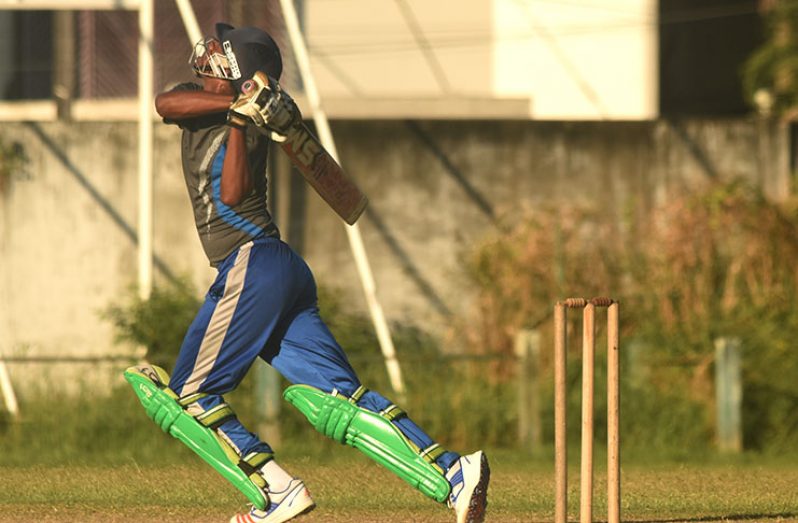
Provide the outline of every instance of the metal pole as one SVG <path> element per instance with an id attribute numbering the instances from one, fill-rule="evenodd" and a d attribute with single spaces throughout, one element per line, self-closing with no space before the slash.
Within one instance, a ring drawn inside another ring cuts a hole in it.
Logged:
<path id="1" fill-rule="evenodd" d="M 193 9 L 189 0 L 176 0 L 176 3 L 185 28 L 192 45 L 200 41 L 203 37 L 201 32 Z"/>
<path id="2" fill-rule="evenodd" d="M 582 375 L 582 424 L 581 428 L 580 519 L 581 523 L 591 523 L 592 519 L 593 470 L 594 398 L 594 364 L 595 342 L 595 306 L 589 302 L 583 309 Z"/>
<path id="3" fill-rule="evenodd" d="M 75 94 L 76 58 L 75 33 L 75 13 L 71 11 L 57 11 L 53 13 L 54 37 L 54 47 L 53 54 L 54 60 L 53 81 L 53 94 L 56 99 L 58 118 L 63 121 L 71 121 L 71 106 Z"/>
<path id="4" fill-rule="evenodd" d="M 400 368 L 396 355 L 389 328 L 381 305 L 376 296 L 376 286 L 358 225 L 345 226 L 348 238 L 372 320 L 383 356 L 391 384 L 400 401 L 403 401 L 405 390 Z M 321 143 L 338 162 L 338 154 L 326 115 L 321 105 L 321 99 L 311 70 L 309 56 L 300 28 L 293 0 L 280 0 L 281 5 L 292 47 L 316 128 Z"/>
<path id="5" fill-rule="evenodd" d="M 554 355 L 555 409 L 555 523 L 567 523 L 567 443 L 566 439 L 567 429 L 567 393 L 566 389 L 567 367 L 566 351 L 567 343 L 567 313 L 565 305 L 557 302 L 554 313 L 554 342 L 555 346 Z"/>
<path id="6" fill-rule="evenodd" d="M 4 361 L 0 360 L 0 392 L 2 392 L 6 408 L 11 415 L 16 419 L 19 415 L 19 408 L 16 396 L 7 369 L 7 367 Z"/>
<path id="7" fill-rule="evenodd" d="M 153 43 L 154 27 L 153 0 L 141 0 L 139 8 L 138 79 L 139 111 L 138 153 L 139 185 L 138 242 L 138 287 L 139 295 L 143 300 L 149 297 L 152 285 L 152 158 L 153 136 L 152 124 L 153 92 Z"/>
<path id="8" fill-rule="evenodd" d="M 608 523 L 620 523 L 620 417 L 620 362 L 619 313 L 619 304 L 615 302 L 608 307 L 607 314 L 607 345 L 608 349 L 607 364 L 607 409 L 607 438 L 607 454 L 608 463 L 607 467 L 608 497 Z"/>

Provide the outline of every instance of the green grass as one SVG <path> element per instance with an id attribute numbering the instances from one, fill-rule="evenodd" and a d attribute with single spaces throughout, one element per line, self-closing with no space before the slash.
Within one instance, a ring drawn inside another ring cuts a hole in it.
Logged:
<path id="1" fill-rule="evenodd" d="M 0 469 L 0 522 L 19 521 L 187 521 L 198 522 L 225 521 L 235 512 L 243 508 L 245 500 L 210 469 L 192 458 L 183 465 L 140 465 L 134 462 L 108 467 L 99 465 L 7 466 Z M 798 521 L 798 462 L 743 460 L 677 464 L 624 464 L 622 514 L 625 521 Z M 306 523 L 387 521 L 452 522 L 452 514 L 444 507 L 432 502 L 350 449 L 336 448 L 306 456 L 295 450 L 283 454 L 282 464 L 306 480 L 319 508 L 299 521 Z M 492 476 L 488 522 L 552 521 L 553 515 L 553 476 L 550 460 L 521 458 L 508 451 L 491 452 Z M 594 516 L 601 521 L 606 518 L 604 470 L 596 470 Z M 573 469 L 569 501 L 571 520 L 577 519 L 578 477 Z"/>

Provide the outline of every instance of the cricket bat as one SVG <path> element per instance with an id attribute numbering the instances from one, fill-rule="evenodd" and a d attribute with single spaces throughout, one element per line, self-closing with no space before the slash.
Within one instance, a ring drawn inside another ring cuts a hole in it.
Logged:
<path id="1" fill-rule="evenodd" d="M 301 120 L 294 123 L 287 134 L 287 139 L 280 144 L 283 150 L 289 157 L 308 183 L 345 222 L 350 225 L 354 224 L 365 209 L 368 203 L 368 199 Z"/>
<path id="2" fill-rule="evenodd" d="M 285 136 L 285 140 L 279 144 L 309 184 L 342 219 L 350 225 L 354 224 L 367 206 L 368 199 L 314 135 L 309 130 L 296 109 L 295 117 L 280 134 Z M 273 92 L 284 92 L 277 84 L 263 73 L 259 71 L 242 85 L 242 93 L 251 94 L 260 112 L 263 111 L 263 121 L 276 116 L 268 113 L 268 107 L 271 102 Z"/>

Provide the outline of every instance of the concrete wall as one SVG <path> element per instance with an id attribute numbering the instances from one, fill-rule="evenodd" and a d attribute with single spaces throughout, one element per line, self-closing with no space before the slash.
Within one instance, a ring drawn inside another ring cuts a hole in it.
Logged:
<path id="1" fill-rule="evenodd" d="M 698 186 L 712 179 L 744 178 L 762 184 L 773 197 L 784 197 L 789 191 L 786 129 L 752 120 L 672 122 L 417 122 L 385 121 L 332 123 L 342 161 L 372 200 L 361 222 L 365 243 L 375 271 L 379 295 L 390 320 L 412 321 L 436 332 L 445 331 L 448 315 L 464 310 L 469 294 L 460 274 L 460 260 L 473 241 L 493 231 L 496 217 L 515 217 L 524 207 L 570 201 L 592 203 L 618 213 L 631 201 L 651 205 L 664 199 L 674 188 Z M 0 185 L 0 355 L 94 355 L 131 349 L 113 346 L 111 327 L 97 314 L 136 281 L 136 125 L 131 123 L 13 123 L 0 128 L 1 143 L 20 143 L 27 159 L 22 168 L 11 171 Z M 213 278 L 195 231 L 180 169 L 178 129 L 160 125 L 156 126 L 154 248 L 157 258 L 156 278 L 164 279 L 164 271 L 189 276 L 201 291 Z M 341 222 L 297 176 L 292 178 L 290 223 L 280 224 L 308 260 L 322 284 L 341 289 L 355 309 L 365 310 Z M 284 182 L 279 189 L 284 202 L 287 186 Z"/>
<path id="2" fill-rule="evenodd" d="M 16 356 L 89 356 L 131 352 L 132 347 L 114 346 L 111 325 L 99 315 L 111 302 L 119 302 L 136 282 L 137 124 L 94 123 L 90 124 L 4 124 L 0 132 L 0 139 L 6 145 L 19 143 L 25 158 L 21 168 L 6 174 L 0 195 L 0 354 Z M 198 246 L 180 170 L 178 130 L 160 125 L 156 127 L 155 180 L 154 248 L 161 264 L 177 274 L 187 274 L 205 286 L 211 271 Z M 29 368 L 39 376 L 59 376 L 64 370 L 88 371 L 95 366 L 36 364 Z M 26 367 L 14 362 L 10 370 L 12 379 L 19 376 Z"/>

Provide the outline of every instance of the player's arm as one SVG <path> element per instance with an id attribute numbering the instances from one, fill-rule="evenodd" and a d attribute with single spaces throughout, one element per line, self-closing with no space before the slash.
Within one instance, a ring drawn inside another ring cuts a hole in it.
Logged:
<path id="1" fill-rule="evenodd" d="M 234 206 L 241 202 L 253 189 L 254 183 L 249 166 L 246 142 L 246 127 L 231 126 L 227 142 L 227 147 L 222 170 L 220 199 L 225 205 Z"/>
<path id="2" fill-rule="evenodd" d="M 227 112 L 234 99 L 234 95 L 197 90 L 174 90 L 161 93 L 155 99 L 155 109 L 161 117 L 169 121 L 178 121 L 211 114 Z"/>

